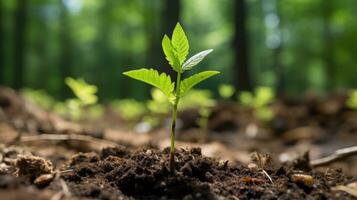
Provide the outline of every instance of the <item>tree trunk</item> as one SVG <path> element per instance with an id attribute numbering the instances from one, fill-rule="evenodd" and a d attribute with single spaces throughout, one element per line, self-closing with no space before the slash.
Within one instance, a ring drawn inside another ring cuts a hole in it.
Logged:
<path id="1" fill-rule="evenodd" d="M 235 60 L 235 64 L 233 68 L 233 82 L 236 88 L 240 91 L 252 91 L 252 86 L 251 79 L 249 69 L 248 46 L 248 41 L 246 23 L 246 5 L 245 0 L 234 0 L 234 27 L 235 31 L 234 38 Z"/>
<path id="2" fill-rule="evenodd" d="M 62 86 L 61 91 L 61 98 L 66 98 L 70 96 L 70 91 L 68 87 L 63 83 L 65 78 L 72 75 L 71 74 L 72 62 L 73 62 L 72 57 L 72 43 L 70 33 L 69 21 L 68 16 L 68 12 L 66 6 L 63 1 L 64 0 L 59 0 L 60 2 L 60 29 L 61 27 L 60 32 L 59 39 L 61 48 L 59 60 L 59 64 L 62 84 L 59 84 Z"/>
<path id="3" fill-rule="evenodd" d="M 5 33 L 3 32 L 5 31 L 4 28 L 5 14 L 4 16 L 5 11 L 4 9 L 3 2 L 4 1 L 0 0 L 0 85 L 4 85 L 5 83 L 4 78 L 5 80 L 5 74 L 4 76 L 5 70 L 5 54 L 4 48 L 5 50 L 5 46 L 4 41 L 5 43 L 4 37 Z"/>
<path id="4" fill-rule="evenodd" d="M 14 44 L 13 63 L 14 67 L 13 69 L 13 73 L 12 86 L 16 89 L 23 87 L 24 83 L 24 78 L 25 70 L 24 66 L 25 62 L 25 42 L 27 19 L 27 7 L 28 1 L 26 0 L 17 0 L 16 4 L 17 3 L 14 14 Z"/>
<path id="5" fill-rule="evenodd" d="M 36 20 L 39 20 L 38 29 L 37 36 L 35 46 L 36 44 L 36 50 L 35 50 L 37 55 L 40 59 L 39 68 L 36 73 L 37 80 L 34 81 L 34 86 L 35 84 L 36 88 L 40 88 L 46 90 L 46 91 L 50 90 L 49 85 L 46 83 L 49 83 L 50 77 L 49 78 L 50 72 L 50 67 L 51 69 L 49 55 L 49 50 L 48 46 L 49 38 L 48 39 L 49 32 L 48 28 L 45 22 L 43 20 L 45 19 L 40 18 Z M 42 77 L 40 78 L 37 77 Z"/>
<path id="6" fill-rule="evenodd" d="M 335 85 L 335 65 L 333 48 L 333 38 L 331 28 L 331 18 L 333 10 L 332 1 L 330 0 L 324 0 L 323 3 L 323 19 L 324 35 L 323 33 L 325 46 L 324 51 L 324 57 L 326 69 L 327 79 L 327 87 L 330 91 Z"/>
<path id="7" fill-rule="evenodd" d="M 277 15 L 279 19 L 279 23 L 277 29 L 279 35 L 280 41 L 279 45 L 275 48 L 273 53 L 274 55 L 274 62 L 276 71 L 277 81 L 276 85 L 277 93 L 279 96 L 283 96 L 285 91 L 285 72 L 284 67 L 282 62 L 283 42 L 283 28 L 282 30 L 283 25 L 283 21 L 282 17 L 281 8 L 282 5 L 280 1 L 276 1 L 276 15 Z"/>

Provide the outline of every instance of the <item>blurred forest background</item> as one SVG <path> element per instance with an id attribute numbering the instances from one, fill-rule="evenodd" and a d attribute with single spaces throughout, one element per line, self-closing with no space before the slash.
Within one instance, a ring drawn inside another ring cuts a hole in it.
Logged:
<path id="1" fill-rule="evenodd" d="M 201 71 L 206 69 L 219 70 L 223 73 L 199 86 L 216 91 L 220 83 L 233 84 L 238 90 L 249 90 L 261 85 L 272 87 L 280 94 L 295 95 L 308 91 L 316 91 L 319 95 L 338 90 L 357 87 L 357 68 L 356 64 L 357 48 L 357 0 L 174 0 L 0 0 L 0 84 L 17 89 L 24 88 L 42 89 L 58 99 L 65 99 L 72 95 L 70 90 L 64 83 L 65 77 L 82 77 L 88 82 L 98 86 L 101 100 L 132 97 L 142 99 L 149 98 L 149 87 L 121 75 L 122 72 L 139 67 L 151 67 L 166 72 L 170 70 L 161 49 L 161 39 L 165 33 L 170 34 L 177 21 L 181 22 L 191 43 L 190 56 L 200 50 L 211 48 L 215 50 L 195 71 Z"/>

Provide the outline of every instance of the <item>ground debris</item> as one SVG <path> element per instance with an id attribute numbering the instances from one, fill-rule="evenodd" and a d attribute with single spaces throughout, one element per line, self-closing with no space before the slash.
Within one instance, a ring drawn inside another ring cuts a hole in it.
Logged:
<path id="1" fill-rule="evenodd" d="M 292 174 L 291 176 L 291 180 L 296 183 L 298 184 L 302 184 L 307 187 L 312 187 L 314 183 L 314 178 L 312 176 L 304 174 Z"/>
<path id="2" fill-rule="evenodd" d="M 310 169 L 306 171 L 294 169 L 297 163 L 285 164 L 276 168 L 272 166 L 265 168 L 275 182 L 273 183 L 259 170 L 249 168 L 242 165 L 226 165 L 222 168 L 222 163 L 218 160 L 203 156 L 199 149 L 180 149 L 176 151 L 176 174 L 172 177 L 167 168 L 168 156 L 166 148 L 162 151 L 155 149 L 141 149 L 133 151 L 111 148 L 103 150 L 100 154 L 93 153 L 79 154 L 67 166 L 74 171 L 66 173 L 61 176 L 65 180 L 74 196 L 83 196 L 95 198 L 107 197 L 110 192 L 109 199 L 114 199 L 119 197 L 139 199 L 231 199 L 235 197 L 239 199 L 300 199 L 333 198 L 337 196 L 329 189 L 335 184 L 346 184 L 348 180 L 344 178 L 342 172 L 329 172 L 327 175 L 335 179 L 326 178 L 324 174 Z M 342 195 L 343 199 L 350 199 L 346 196 Z M 298 168 L 302 166 L 298 164 Z"/>
<path id="3" fill-rule="evenodd" d="M 331 188 L 332 190 L 337 191 L 343 191 L 357 198 L 357 182 L 355 182 L 345 185 L 339 185 Z"/>
<path id="4" fill-rule="evenodd" d="M 52 163 L 48 160 L 44 159 L 44 158 L 31 155 L 18 155 L 16 162 L 17 172 L 18 176 L 22 177 L 26 177 L 32 182 L 33 182 L 39 177 L 44 174 L 53 174 L 54 172 L 54 168 Z"/>

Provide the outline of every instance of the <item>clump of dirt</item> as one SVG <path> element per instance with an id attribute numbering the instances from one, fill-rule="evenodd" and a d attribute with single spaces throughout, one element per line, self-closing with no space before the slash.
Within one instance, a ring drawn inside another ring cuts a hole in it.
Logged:
<path id="1" fill-rule="evenodd" d="M 167 165 L 169 148 L 162 151 L 153 149 L 128 150 L 121 148 L 106 148 L 100 154 L 94 153 L 79 154 L 73 157 L 63 169 L 72 171 L 62 174 L 61 178 L 65 180 L 72 194 L 76 196 L 100 199 L 152 199 L 268 199 L 354 199 L 346 193 L 329 190 L 332 186 L 350 183 L 352 179 L 344 177 L 341 171 L 333 170 L 322 173 L 309 169 L 305 171 L 295 168 L 293 164 L 274 167 L 268 167 L 264 170 L 266 174 L 257 169 L 251 169 L 241 165 L 231 166 L 226 162 L 222 162 L 215 159 L 203 156 L 200 149 L 194 148 L 189 150 L 181 149 L 176 151 L 176 173 L 172 176 Z"/>
<path id="2" fill-rule="evenodd" d="M 21 177 L 27 177 L 31 182 L 35 181 L 35 179 L 45 174 L 52 174 L 54 173 L 54 169 L 52 163 L 48 160 L 44 159 L 44 158 L 31 155 L 18 155 L 17 159 L 16 160 L 17 174 Z"/>

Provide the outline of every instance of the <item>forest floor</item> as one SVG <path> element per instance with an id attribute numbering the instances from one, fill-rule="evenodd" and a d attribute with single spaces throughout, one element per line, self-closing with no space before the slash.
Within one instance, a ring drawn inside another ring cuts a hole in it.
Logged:
<path id="1" fill-rule="evenodd" d="M 309 97 L 301 101 L 281 99 L 272 106 L 276 115 L 269 125 L 260 123 L 252 117 L 252 111 L 238 107 L 232 103 L 224 102 L 216 106 L 209 120 L 207 130 L 203 132 L 196 124 L 197 111 L 192 110 L 180 113 L 181 127 L 178 137 L 176 154 L 175 174 L 171 174 L 168 169 L 168 129 L 160 128 L 146 134 L 139 134 L 129 131 L 121 124 L 114 126 L 108 125 L 109 119 L 82 124 L 67 121 L 51 113 L 46 112 L 24 100 L 15 92 L 6 88 L 0 88 L 0 199 L 67 199 L 245 199 L 357 199 L 357 160 L 352 151 L 331 162 L 320 162 L 319 158 L 329 155 L 339 149 L 357 145 L 357 112 L 344 108 L 345 96 L 336 94 L 324 99 Z"/>

